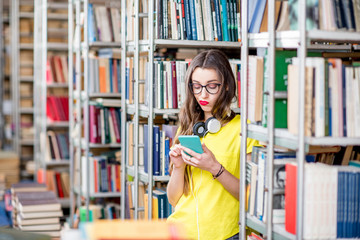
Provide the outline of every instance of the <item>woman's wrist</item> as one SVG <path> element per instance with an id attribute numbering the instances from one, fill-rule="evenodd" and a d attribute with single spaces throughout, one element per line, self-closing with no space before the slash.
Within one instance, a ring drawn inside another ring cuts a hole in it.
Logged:
<path id="1" fill-rule="evenodd" d="M 215 165 L 211 168 L 210 173 L 214 176 L 218 173 L 222 165 L 218 162 L 215 163 L 217 164 L 213 164 Z"/>

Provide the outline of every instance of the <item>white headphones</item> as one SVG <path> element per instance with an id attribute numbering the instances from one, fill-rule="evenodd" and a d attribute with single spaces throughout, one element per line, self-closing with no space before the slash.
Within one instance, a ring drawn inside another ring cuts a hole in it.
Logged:
<path id="1" fill-rule="evenodd" d="M 197 135 L 200 137 L 205 137 L 205 136 L 208 132 L 212 133 L 216 133 L 220 130 L 221 126 L 221 124 L 219 120 L 218 120 L 214 117 L 210 117 L 204 122 L 196 122 L 193 128 L 193 134 Z"/>

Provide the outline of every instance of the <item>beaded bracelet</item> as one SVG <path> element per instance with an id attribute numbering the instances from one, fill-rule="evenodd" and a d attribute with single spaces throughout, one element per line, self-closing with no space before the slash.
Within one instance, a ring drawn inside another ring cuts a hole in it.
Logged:
<path id="1" fill-rule="evenodd" d="M 214 180 L 220 176 L 225 170 L 225 169 L 222 164 L 219 165 L 221 165 L 220 169 L 216 175 L 214 176 L 213 174 L 213 180 Z"/>

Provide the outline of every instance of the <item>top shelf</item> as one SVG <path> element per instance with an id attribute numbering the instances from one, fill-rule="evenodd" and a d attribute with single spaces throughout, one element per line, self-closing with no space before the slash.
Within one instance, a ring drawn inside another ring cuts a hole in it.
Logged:
<path id="1" fill-rule="evenodd" d="M 322 146 L 338 146 L 359 145 L 360 143 L 360 138 L 338 137 L 305 137 L 306 151 L 307 151 L 309 145 Z M 275 129 L 274 133 L 275 137 L 275 145 L 281 146 L 287 148 L 294 150 L 298 149 L 298 137 L 288 132 L 287 129 Z M 248 127 L 248 137 L 264 142 L 268 142 L 268 134 L 267 129 L 261 126 L 249 124 Z"/>
<path id="2" fill-rule="evenodd" d="M 360 32 L 338 31 L 330 31 L 316 30 L 307 31 L 307 38 L 309 42 L 320 42 L 343 43 L 360 43 Z M 285 48 L 298 48 L 300 45 L 300 31 L 283 31 L 281 32 L 276 32 L 276 47 Z M 259 33 L 249 34 L 249 47 L 268 47 L 269 39 L 269 32 Z M 320 45 L 320 48 L 343 49 L 346 50 L 348 49 L 351 50 L 351 46 L 345 45 L 325 45 L 323 46 Z M 311 44 L 308 48 L 319 48 L 319 44 Z"/>
<path id="3" fill-rule="evenodd" d="M 241 43 L 239 42 L 217 41 L 207 41 L 187 40 L 183 40 L 163 39 L 155 39 L 154 42 L 155 47 L 162 48 L 166 47 L 171 48 L 220 48 L 235 49 L 239 49 L 240 51 Z M 149 45 L 149 40 L 140 40 L 138 45 L 145 46 Z M 127 43 L 128 47 L 133 48 L 135 43 L 131 41 Z"/>

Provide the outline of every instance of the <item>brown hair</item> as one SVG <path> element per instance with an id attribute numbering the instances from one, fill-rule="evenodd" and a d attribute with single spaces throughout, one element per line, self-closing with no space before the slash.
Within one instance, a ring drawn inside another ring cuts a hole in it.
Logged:
<path id="1" fill-rule="evenodd" d="M 193 134 L 192 130 L 195 123 L 200 121 L 204 121 L 204 113 L 191 90 L 190 85 L 192 82 L 192 74 L 196 68 L 209 69 L 215 70 L 222 84 L 219 96 L 211 112 L 213 116 L 220 121 L 222 125 L 230 121 L 235 115 L 235 113 L 231 111 L 230 106 L 236 94 L 236 83 L 230 64 L 226 55 L 221 50 L 208 50 L 198 54 L 191 62 L 185 76 L 186 92 L 186 98 L 184 103 L 181 108 L 179 115 L 179 119 L 180 129 L 174 140 L 175 145 L 179 143 L 178 138 L 179 135 L 191 135 Z M 184 194 L 188 196 L 189 190 L 189 179 L 188 174 L 190 171 L 190 167 L 186 165 L 185 175 Z M 172 163 L 170 168 L 172 170 Z"/>

